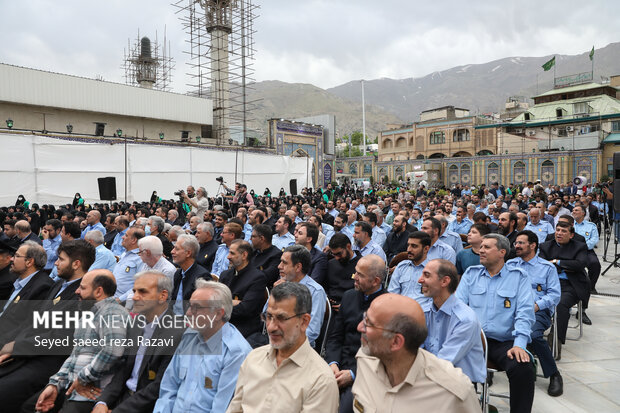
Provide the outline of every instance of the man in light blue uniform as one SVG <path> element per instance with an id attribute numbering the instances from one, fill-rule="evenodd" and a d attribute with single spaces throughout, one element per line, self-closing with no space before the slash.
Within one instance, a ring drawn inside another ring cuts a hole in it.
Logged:
<path id="1" fill-rule="evenodd" d="M 377 215 L 373 212 L 368 212 L 363 216 L 363 220 L 371 225 L 372 231 L 372 240 L 383 249 L 387 237 L 385 231 L 378 226 L 378 220 Z"/>
<path id="2" fill-rule="evenodd" d="M 373 211 L 376 214 L 377 218 L 377 226 L 382 229 L 385 233 L 387 238 L 392 229 L 392 227 L 385 222 L 383 212 L 378 208 Z"/>
<path id="3" fill-rule="evenodd" d="M 431 244 L 428 253 L 428 259 L 445 259 L 455 264 L 456 262 L 456 252 L 452 247 L 439 240 L 439 236 L 442 230 L 442 226 L 439 220 L 431 217 L 424 220 L 422 224 L 421 230 L 427 233 L 431 238 Z"/>
<path id="4" fill-rule="evenodd" d="M 480 265 L 469 267 L 463 275 L 456 292 L 456 296 L 471 307 L 477 316 L 487 337 L 487 349 L 488 359 L 507 372 L 510 391 L 510 412 L 531 412 L 533 402 L 535 376 L 530 357 L 526 350 L 526 346 L 530 340 L 531 331 L 535 320 L 534 311 L 534 298 L 529 278 L 519 267 L 504 265 L 504 258 L 510 250 L 510 243 L 505 236 L 497 234 L 486 234 L 483 239 L 480 249 Z"/>
<path id="5" fill-rule="evenodd" d="M 60 234 L 62 227 L 61 221 L 56 219 L 48 219 L 42 231 L 43 238 L 42 245 L 47 255 L 47 260 L 44 270 L 53 270 L 55 262 L 58 259 L 57 250 L 62 241 Z"/>
<path id="6" fill-rule="evenodd" d="M 412 298 L 418 302 L 424 311 L 429 309 L 433 299 L 423 296 L 421 286 L 418 281 L 427 262 L 427 254 L 431 244 L 431 239 L 429 235 L 421 231 L 415 231 L 410 233 L 407 242 L 407 255 L 408 259 L 400 262 L 394 270 L 388 288 L 388 292 L 403 295 Z"/>
<path id="7" fill-rule="evenodd" d="M 124 234 L 122 244 L 126 251 L 121 256 L 113 271 L 112 271 L 116 281 L 117 287 L 115 295 L 121 301 L 126 301 L 133 288 L 134 281 L 134 277 L 142 263 L 139 255 L 138 240 L 145 236 L 144 230 L 140 228 L 131 228 Z"/>
<path id="8" fill-rule="evenodd" d="M 251 350 L 250 346 L 241 334 L 229 321 L 232 311 L 232 298 L 230 290 L 224 284 L 198 279 L 196 283 L 196 289 L 191 297 L 189 307 L 186 315 L 191 321 L 191 326 L 185 333 L 162 378 L 159 396 L 153 411 L 157 413 L 165 413 L 182 412 L 186 413 L 209 412 L 225 412 L 234 394 L 239 370 L 244 360 Z"/>
<path id="9" fill-rule="evenodd" d="M 281 216 L 276 222 L 275 227 L 276 232 L 272 238 L 272 245 L 273 245 L 280 250 L 283 250 L 287 247 L 295 244 L 295 238 L 289 231 L 292 221 L 289 217 L 285 216 Z"/>
<path id="10" fill-rule="evenodd" d="M 106 230 L 104 226 L 100 223 L 101 215 L 98 210 L 91 210 L 87 215 L 86 219 L 87 225 L 82 232 L 81 236 L 82 240 L 88 232 L 93 230 L 97 230 L 101 231 L 104 236 L 106 234 Z"/>
<path id="11" fill-rule="evenodd" d="M 359 251 L 362 256 L 373 254 L 380 256 L 385 261 L 387 260 L 385 253 L 379 245 L 372 240 L 372 227 L 368 222 L 360 221 L 355 224 L 354 241 L 353 251 Z"/>
<path id="12" fill-rule="evenodd" d="M 428 262 L 423 271 L 418 281 L 422 286 L 423 295 L 432 299 L 432 304 L 425 312 L 428 334 L 423 346 L 427 350 L 442 359 L 449 361 L 456 367 L 460 367 L 473 383 L 484 383 L 486 379 L 486 370 L 482 342 L 480 338 L 481 326 L 474 311 L 454 295 L 459 282 L 459 277 L 455 266 L 447 260 L 436 259 Z"/>
<path id="13" fill-rule="evenodd" d="M 543 338 L 543 334 L 551 325 L 553 312 L 561 297 L 561 288 L 558 274 L 555 266 L 546 260 L 539 257 L 537 253 L 539 243 L 537 234 L 529 230 L 524 230 L 517 235 L 515 246 L 517 258 L 508 261 L 505 265 L 512 265 L 523 270 L 529 276 L 535 301 L 534 307 L 535 315 L 535 321 L 531 335 L 533 352 L 537 354 L 545 377 L 551 377 L 547 393 L 555 398 L 563 393 L 563 381 L 547 341 Z"/>
<path id="14" fill-rule="evenodd" d="M 87 233 L 84 239 L 89 243 L 95 247 L 96 255 L 95 261 L 88 270 L 91 271 L 97 269 L 105 269 L 113 272 L 117 263 L 116 259 L 113 253 L 104 246 L 104 238 L 100 231 L 94 230 Z"/>
<path id="15" fill-rule="evenodd" d="M 115 256 L 119 257 L 125 252 L 125 248 L 122 245 L 123 237 L 126 233 L 129 227 L 129 221 L 126 217 L 121 215 L 115 218 L 115 226 L 118 232 L 114 239 L 113 243 L 110 249 Z"/>
<path id="16" fill-rule="evenodd" d="M 462 239 L 460 235 L 447 229 L 449 225 L 449 223 L 446 217 L 440 214 L 434 217 L 440 222 L 441 226 L 441 230 L 438 240 L 450 246 L 454 250 L 455 254 L 463 250 Z"/>
<path id="17" fill-rule="evenodd" d="M 447 229 L 458 234 L 467 235 L 470 229 L 473 224 L 473 222 L 467 218 L 465 208 L 459 206 L 456 210 L 456 219 L 449 224 Z"/>
<path id="18" fill-rule="evenodd" d="M 281 279 L 274 283 L 274 287 L 286 281 L 291 282 L 295 282 L 305 285 L 309 290 L 312 297 L 312 307 L 310 323 L 306 331 L 307 336 L 311 346 L 314 347 L 316 339 L 319 337 L 326 307 L 327 296 L 322 286 L 307 275 L 310 270 L 311 260 L 311 255 L 307 248 L 301 245 L 293 245 L 284 249 L 278 269 L 280 274 Z M 263 311 L 267 310 L 268 303 L 265 303 Z"/>
<path id="19" fill-rule="evenodd" d="M 532 208 L 529 213 L 529 217 L 530 221 L 528 222 L 524 229 L 531 231 L 537 235 L 539 241 L 538 242 L 539 245 L 545 242 L 547 235 L 554 233 L 554 229 L 549 222 L 541 219 L 541 211 L 537 208 Z"/>

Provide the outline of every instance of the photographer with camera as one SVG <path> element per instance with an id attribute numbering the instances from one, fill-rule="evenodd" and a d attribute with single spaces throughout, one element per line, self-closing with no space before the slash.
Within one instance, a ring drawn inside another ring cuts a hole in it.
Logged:
<path id="1" fill-rule="evenodd" d="M 204 187 L 199 187 L 195 192 L 196 197 L 189 197 L 189 189 L 194 187 L 188 187 L 188 194 L 182 193 L 183 199 L 184 202 L 191 207 L 191 212 L 193 212 L 202 219 L 204 219 L 204 214 L 209 208 L 209 202 L 207 197 L 208 193 Z"/>

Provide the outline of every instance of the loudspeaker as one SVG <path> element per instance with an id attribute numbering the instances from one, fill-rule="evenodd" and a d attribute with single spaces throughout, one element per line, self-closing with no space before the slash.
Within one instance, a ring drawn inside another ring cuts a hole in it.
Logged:
<path id="1" fill-rule="evenodd" d="M 115 177 L 103 177 L 99 178 L 98 177 L 99 197 L 101 200 L 105 200 L 112 201 L 117 199 L 116 190 L 116 181 Z"/>
<path id="2" fill-rule="evenodd" d="M 297 179 L 291 179 L 289 183 L 290 191 L 291 196 L 296 196 L 297 194 Z"/>
<path id="3" fill-rule="evenodd" d="M 613 184 L 614 196 L 613 200 L 614 210 L 616 213 L 620 213 L 620 152 L 616 152 L 613 156 L 613 169 L 614 167 L 613 176 Z"/>

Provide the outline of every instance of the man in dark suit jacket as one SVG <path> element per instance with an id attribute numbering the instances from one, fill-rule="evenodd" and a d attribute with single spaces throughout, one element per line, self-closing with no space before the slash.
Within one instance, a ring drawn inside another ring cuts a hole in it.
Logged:
<path id="1" fill-rule="evenodd" d="M 178 237 L 176 244 L 172 251 L 173 263 L 180 267 L 174 275 L 174 288 L 171 297 L 171 303 L 174 313 L 178 315 L 183 315 L 187 310 L 189 304 L 189 300 L 195 288 L 195 283 L 196 279 L 201 278 L 208 280 L 212 279 L 210 273 L 200 265 L 196 264 L 196 257 L 199 252 L 200 247 L 197 239 L 194 235 L 183 234 Z"/>
<path id="2" fill-rule="evenodd" d="M 325 284 L 326 293 L 334 311 L 338 311 L 341 300 L 345 291 L 353 288 L 354 284 L 353 278 L 356 266 L 361 256 L 361 252 L 352 250 L 351 242 L 347 235 L 340 233 L 333 235 L 329 243 L 330 254 L 335 257 L 328 262 L 327 278 Z"/>
<path id="3" fill-rule="evenodd" d="M 230 268 L 221 273 L 220 282 L 228 286 L 231 291 L 233 300 L 233 308 L 230 321 L 239 331 L 246 338 L 262 329 L 260 314 L 266 300 L 266 281 L 265 274 L 250 264 L 250 258 L 253 252 L 252 247 L 247 241 L 236 240 L 231 243 L 229 254 Z"/>
<path id="4" fill-rule="evenodd" d="M 42 240 L 35 234 L 31 232 L 31 227 L 29 222 L 25 220 L 16 221 L 15 228 L 17 236 L 20 240 L 20 245 L 27 241 L 33 241 L 42 246 Z"/>
<path id="5" fill-rule="evenodd" d="M 53 283 L 47 273 L 40 271 L 45 267 L 47 259 L 46 253 L 42 246 L 32 241 L 25 241 L 18 249 L 13 258 L 13 262 L 10 270 L 18 276 L 8 300 L 0 310 L 0 348 L 13 340 L 27 322 L 33 319 L 31 315 L 33 300 L 41 300 L 46 297 Z"/>
<path id="6" fill-rule="evenodd" d="M 6 345 L 0 355 L 0 361 L 12 359 L 0 368 L 0 400 L 2 400 L 2 409 L 6 411 L 18 411 L 22 404 L 47 384 L 49 377 L 58 371 L 65 360 L 72 350 L 73 328 L 46 328 L 39 326 L 35 329 L 33 324 L 29 324 L 21 329 L 13 341 Z M 42 313 L 49 311 L 75 311 L 78 298 L 76 292 L 82 277 L 88 270 L 95 260 L 96 254 L 95 248 L 85 240 L 64 241 L 58 248 L 58 257 L 56 264 L 60 280 L 53 284 L 43 302 L 37 304 L 36 310 Z M 55 346 L 42 352 L 41 347 L 37 347 L 37 343 L 44 339 L 68 339 L 69 346 Z"/>
<path id="7" fill-rule="evenodd" d="M 267 287 L 271 289 L 273 285 L 280 277 L 278 267 L 283 252 L 272 244 L 273 231 L 271 227 L 265 224 L 254 225 L 251 239 L 254 250 L 250 265 L 264 273 L 266 278 Z"/>
<path id="8" fill-rule="evenodd" d="M 580 301 L 586 301 L 590 294 L 590 284 L 584 270 L 587 262 L 587 248 L 586 244 L 574 240 L 574 229 L 570 224 L 564 221 L 558 221 L 555 232 L 555 240 L 545 242 L 540 247 L 539 256 L 549 261 L 556 266 L 560 278 L 561 290 L 561 297 L 560 302 L 557 306 L 557 316 L 558 338 L 561 343 L 565 342 L 566 334 L 571 307 Z"/>
<path id="9" fill-rule="evenodd" d="M 111 247 L 117 234 L 118 234 L 118 230 L 116 227 L 115 220 L 118 214 L 111 213 L 107 214 L 105 223 L 106 233 L 104 236 L 104 245 L 107 249 L 111 249 Z"/>
<path id="10" fill-rule="evenodd" d="M 165 328 L 166 324 L 174 319 L 174 314 L 168 304 L 168 295 L 173 287 L 171 280 L 165 275 L 155 272 L 146 272 L 136 279 L 134 284 L 133 311 L 138 313 L 144 319 L 144 328 L 138 327 L 133 330 L 130 335 L 137 346 L 126 349 L 126 360 L 103 391 L 97 400 L 93 413 L 107 413 L 109 408 L 118 413 L 151 412 L 158 397 L 160 384 L 165 371 L 184 332 L 183 328 Z M 141 348 L 137 345 L 139 336 L 149 338 L 153 345 L 145 345 Z M 166 340 L 164 346 L 158 343 L 159 339 Z"/>
<path id="11" fill-rule="evenodd" d="M 367 255 L 359 260 L 356 267 L 354 282 L 354 288 L 345 292 L 342 298 L 340 309 L 336 314 L 332 324 L 329 328 L 327 339 L 325 359 L 329 364 L 333 371 L 340 390 L 340 412 L 351 412 L 353 403 L 351 388 L 356 370 L 356 361 L 355 356 L 360 347 L 360 334 L 356 329 L 362 318 L 364 313 L 375 298 L 385 292 L 382 285 L 386 275 L 386 264 L 378 255 Z"/>
<path id="12" fill-rule="evenodd" d="M 196 262 L 203 267 L 211 274 L 213 264 L 218 247 L 218 244 L 213 240 L 214 232 L 213 225 L 209 222 L 205 222 L 197 225 L 196 237 L 200 245 L 200 249 L 196 259 Z"/>
<path id="13" fill-rule="evenodd" d="M 12 258 L 16 250 L 16 249 L 4 241 L 0 240 L 0 308 L 3 308 L 6 301 L 10 296 L 13 289 L 13 284 L 17 277 L 17 275 L 10 271 Z"/>
<path id="14" fill-rule="evenodd" d="M 388 264 L 398 253 L 406 251 L 409 232 L 406 230 L 407 222 L 406 218 L 401 215 L 397 215 L 394 219 L 392 227 L 394 227 L 387 236 L 383 249 L 386 255 Z"/>

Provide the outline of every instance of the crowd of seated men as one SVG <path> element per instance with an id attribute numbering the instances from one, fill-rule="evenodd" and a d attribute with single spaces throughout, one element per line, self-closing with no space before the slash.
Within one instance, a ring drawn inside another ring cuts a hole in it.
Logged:
<path id="1" fill-rule="evenodd" d="M 21 195 L 16 205 L 0 208 L 0 397 L 4 410 L 12 412 L 160 412 L 327 411 L 332 412 L 405 411 L 411 403 L 439 411 L 477 411 L 481 407 L 475 384 L 489 382 L 485 360 L 508 375 L 511 412 L 531 412 L 535 394 L 533 360 L 536 356 L 552 397 L 563 395 L 563 380 L 558 366 L 573 306 L 582 305 L 581 323 L 592 324 L 585 311 L 601 270 L 595 249 L 610 206 L 602 200 L 614 197 L 607 187 L 543 186 L 529 183 L 522 186 L 454 187 L 449 191 L 399 188 L 382 196 L 349 186 L 304 191 L 298 196 L 248 193 L 245 185 L 238 183 L 228 199 L 209 199 L 204 188 L 188 187 L 177 200 L 152 199 L 142 203 L 89 204 L 77 194 L 72 204 L 32 206 Z M 32 312 L 74 311 L 94 322 L 61 327 L 34 324 Z M 43 352 L 40 342 L 61 344 Z M 550 339 L 556 335 L 557 354 L 552 354 Z M 118 325 L 115 319 L 144 321 Z M 166 326 L 165 319 L 184 321 Z"/>

